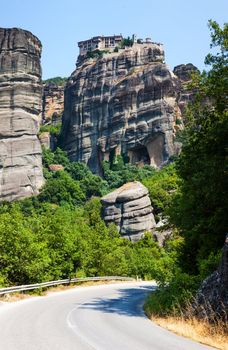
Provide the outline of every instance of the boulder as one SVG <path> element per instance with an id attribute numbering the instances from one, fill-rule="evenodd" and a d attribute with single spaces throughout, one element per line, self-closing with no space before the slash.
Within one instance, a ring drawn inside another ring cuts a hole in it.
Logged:
<path id="1" fill-rule="evenodd" d="M 137 181 L 133 181 L 126 184 L 105 196 L 101 199 L 103 206 L 103 217 L 106 223 L 108 224 L 112 222 L 116 224 L 121 235 L 135 241 L 139 240 L 145 232 L 150 232 L 152 228 L 156 226 L 155 220 L 153 214 L 153 210 L 149 196 L 147 188 Z"/>

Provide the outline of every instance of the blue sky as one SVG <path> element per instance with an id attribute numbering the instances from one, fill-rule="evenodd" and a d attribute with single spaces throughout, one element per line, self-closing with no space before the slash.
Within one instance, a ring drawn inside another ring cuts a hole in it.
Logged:
<path id="1" fill-rule="evenodd" d="M 166 62 L 171 68 L 181 63 L 193 63 L 201 69 L 204 69 L 203 59 L 210 49 L 210 36 L 207 22 L 210 18 L 217 21 L 221 25 L 227 22 L 228 6 L 228 0 L 117 0 L 31 0 L 1 0 L 0 17 L 0 27 L 19 27 L 30 31 L 41 40 L 43 47 L 42 59 L 43 79 L 56 76 L 69 76 L 74 69 L 78 53 L 77 42 L 97 35 L 122 34 L 126 36 L 136 33 L 139 38 L 151 37 L 153 41 L 163 42 L 166 55 Z"/>

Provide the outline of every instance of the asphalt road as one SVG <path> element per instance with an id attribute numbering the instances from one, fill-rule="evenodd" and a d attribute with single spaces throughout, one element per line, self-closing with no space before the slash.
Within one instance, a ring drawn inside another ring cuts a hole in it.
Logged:
<path id="1" fill-rule="evenodd" d="M 176 335 L 159 327 L 146 318 L 142 310 L 143 301 L 147 293 L 154 289 L 153 283 L 144 282 L 136 283 L 123 283 L 85 287 L 78 287 L 67 291 L 50 294 L 45 297 L 37 297 L 5 305 L 0 305 L 0 350 L 107 350 L 201 350 L 212 349 Z"/>

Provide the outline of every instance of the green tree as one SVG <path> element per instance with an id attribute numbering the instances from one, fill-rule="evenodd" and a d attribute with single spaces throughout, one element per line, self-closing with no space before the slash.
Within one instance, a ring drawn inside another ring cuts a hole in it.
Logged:
<path id="1" fill-rule="evenodd" d="M 63 204 L 67 204 L 73 206 L 82 204 L 85 200 L 85 196 L 82 190 L 79 182 L 72 179 L 69 174 L 63 171 L 59 171 L 54 173 L 52 178 L 46 182 L 46 183 L 39 196 L 40 202 L 46 202 L 58 204 L 58 205 Z"/>
<path id="2" fill-rule="evenodd" d="M 215 21 L 208 21 L 211 32 L 212 42 L 211 47 L 217 49 L 217 53 L 207 55 L 205 62 L 212 67 L 208 72 L 204 72 L 196 77 L 193 84 L 198 91 L 195 102 L 188 110 L 188 123 L 185 132 L 185 141 L 180 158 L 177 163 L 177 171 L 182 180 L 181 190 L 174 203 L 172 213 L 172 219 L 182 231 L 185 238 L 185 245 L 183 251 L 182 267 L 186 271 L 194 274 L 199 273 L 200 259 L 206 259 L 211 252 L 216 254 L 223 244 L 228 225 L 228 218 L 227 214 L 228 208 L 228 117 L 227 102 L 228 80 L 228 23 L 221 29 Z"/>

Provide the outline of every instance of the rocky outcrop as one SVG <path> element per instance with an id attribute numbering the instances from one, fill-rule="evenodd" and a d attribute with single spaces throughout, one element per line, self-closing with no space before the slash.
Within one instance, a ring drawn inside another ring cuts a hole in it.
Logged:
<path id="1" fill-rule="evenodd" d="M 154 229 L 152 231 L 152 235 L 154 239 L 158 244 L 160 246 L 165 246 L 167 240 L 169 240 L 172 235 L 173 231 L 171 225 L 170 225 L 167 217 L 165 217 L 163 218 L 161 214 L 158 214 L 159 220 L 156 225 Z"/>
<path id="2" fill-rule="evenodd" d="M 44 84 L 43 88 L 42 103 L 42 119 L 43 123 L 51 122 L 56 124 L 59 120 L 61 123 L 61 119 L 64 108 L 64 86 L 60 86 L 55 84 L 56 83 L 46 83 L 48 84 Z"/>
<path id="3" fill-rule="evenodd" d="M 208 319 L 206 320 L 214 321 L 219 318 L 227 322 L 228 320 L 228 235 L 227 235 L 223 249 L 222 253 L 222 257 L 220 265 L 217 271 L 204 280 L 200 288 L 197 293 L 195 300 L 192 307 L 193 307 L 194 314 L 201 318 Z"/>
<path id="4" fill-rule="evenodd" d="M 174 68 L 173 73 L 178 77 L 179 81 L 179 86 L 177 90 L 178 92 L 178 105 L 181 111 L 181 113 L 183 113 L 186 106 L 189 102 L 192 102 L 195 94 L 195 92 L 188 86 L 191 81 L 191 74 L 194 72 L 199 72 L 198 68 L 193 65 L 193 64 L 189 63 L 187 64 L 181 64 L 175 67 Z"/>
<path id="5" fill-rule="evenodd" d="M 86 162 L 93 172 L 101 173 L 101 161 L 110 159 L 115 155 L 122 154 L 129 157 L 130 162 L 138 165 L 149 164 L 158 167 L 168 161 L 170 156 L 176 154 L 176 149 L 174 141 L 176 131 L 179 127 L 176 123 L 176 119 L 181 117 L 180 111 L 177 102 L 178 95 L 176 89 L 178 80 L 173 73 L 164 62 L 164 53 L 162 45 L 153 43 L 149 44 L 135 44 L 131 47 L 116 53 L 104 54 L 103 58 L 85 59 L 80 58 L 74 71 L 69 79 L 65 89 L 65 104 L 61 137 L 63 149 L 67 152 L 71 160 Z"/>
<path id="6" fill-rule="evenodd" d="M 15 28 L 11 29 L 6 29 L 0 28 L 0 200 L 10 201 L 30 196 L 37 193 L 43 182 L 41 151 L 40 143 L 37 137 L 39 126 L 41 107 L 41 98 L 42 94 L 40 61 L 41 51 L 41 44 L 37 37 L 27 31 Z"/>
<path id="7" fill-rule="evenodd" d="M 111 223 L 115 223 L 121 235 L 135 241 L 139 240 L 145 232 L 150 231 L 156 225 L 153 214 L 153 210 L 150 199 L 148 195 L 148 189 L 139 182 L 135 181 L 126 184 L 114 191 L 105 196 L 101 199 L 103 206 L 103 216 L 104 220 L 107 224 Z"/>

